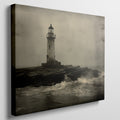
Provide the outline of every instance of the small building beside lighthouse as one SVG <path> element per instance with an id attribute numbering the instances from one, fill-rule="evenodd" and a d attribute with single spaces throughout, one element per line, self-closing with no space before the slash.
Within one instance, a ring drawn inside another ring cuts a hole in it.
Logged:
<path id="1" fill-rule="evenodd" d="M 57 67 L 61 66 L 61 63 L 56 60 L 55 57 L 55 43 L 56 35 L 54 33 L 54 29 L 51 23 L 50 26 L 48 28 L 48 32 L 46 37 L 47 39 L 47 53 L 46 57 L 47 61 L 46 63 L 42 63 L 42 66 L 51 67 Z"/>

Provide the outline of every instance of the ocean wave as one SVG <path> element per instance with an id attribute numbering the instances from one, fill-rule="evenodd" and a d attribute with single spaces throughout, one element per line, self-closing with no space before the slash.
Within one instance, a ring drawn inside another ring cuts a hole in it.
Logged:
<path id="1" fill-rule="evenodd" d="M 101 88 L 102 87 L 103 89 L 104 81 L 104 74 L 105 73 L 101 72 L 100 76 L 96 78 L 95 77 L 91 78 L 84 78 L 86 77 L 79 78 L 75 81 L 69 80 L 68 82 L 66 79 L 60 83 L 55 84 L 57 85 L 47 86 L 33 87 L 17 88 L 16 89 L 16 94 L 19 94 L 29 96 L 45 94 L 56 95 L 68 95 L 81 96 L 85 95 L 86 96 L 90 96 L 92 93 L 92 95 L 96 94 L 97 89 Z"/>

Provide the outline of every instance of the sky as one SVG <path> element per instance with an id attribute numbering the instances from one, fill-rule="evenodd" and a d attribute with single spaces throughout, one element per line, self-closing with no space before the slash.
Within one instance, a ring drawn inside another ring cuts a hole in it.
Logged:
<path id="1" fill-rule="evenodd" d="M 16 68 L 23 68 L 36 66 L 40 66 L 41 64 L 46 62 L 47 46 L 47 42 L 46 33 L 47 35 L 49 25 L 52 24 L 54 28 L 54 33 L 56 34 L 55 45 L 55 54 L 56 60 L 60 61 L 62 65 L 72 65 L 76 66 L 78 65 L 84 67 L 91 67 L 104 66 L 104 17 L 100 16 L 96 16 L 84 14 L 68 12 L 47 9 L 41 8 L 32 7 L 17 5 L 15 11 L 15 44 L 15 51 Z"/>

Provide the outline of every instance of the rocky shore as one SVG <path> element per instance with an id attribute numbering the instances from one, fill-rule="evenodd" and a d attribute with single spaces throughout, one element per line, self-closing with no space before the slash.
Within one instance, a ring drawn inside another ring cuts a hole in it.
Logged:
<path id="1" fill-rule="evenodd" d="M 15 69 L 15 71 L 14 71 L 16 75 L 15 78 L 15 87 L 18 88 L 29 86 L 39 87 L 40 86 L 49 86 L 54 85 L 63 81 L 69 80 L 74 81 L 81 77 L 87 77 L 91 78 L 94 77 L 98 77 L 100 73 L 100 71 L 91 69 L 86 67 L 84 68 L 79 67 L 81 66 L 70 66 L 72 65 L 64 66 L 63 65 L 61 66 L 56 68 L 52 68 L 40 66 L 41 67 L 35 67 L 19 69 Z"/>

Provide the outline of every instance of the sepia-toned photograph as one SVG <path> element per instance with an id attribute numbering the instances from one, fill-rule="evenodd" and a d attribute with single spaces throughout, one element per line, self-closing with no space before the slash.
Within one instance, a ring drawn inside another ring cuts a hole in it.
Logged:
<path id="1" fill-rule="evenodd" d="M 96 101 L 104 99 L 104 19 L 106 19 L 102 16 L 98 16 L 78 13 L 47 9 L 43 8 L 34 7 L 15 4 L 11 6 L 11 53 L 12 61 L 11 65 L 12 71 L 12 115 L 21 115 L 36 112 L 69 106 Z"/>

